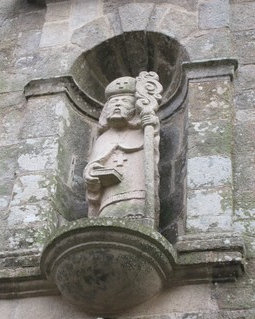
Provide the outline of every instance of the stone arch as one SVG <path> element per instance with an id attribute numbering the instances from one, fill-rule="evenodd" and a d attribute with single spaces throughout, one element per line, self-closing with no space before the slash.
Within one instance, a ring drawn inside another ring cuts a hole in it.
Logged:
<path id="1" fill-rule="evenodd" d="M 188 55 L 183 46 L 174 39 L 167 36 L 159 32 L 154 32 L 134 31 L 121 34 L 110 38 L 91 49 L 81 54 L 74 62 L 71 68 L 71 73 L 76 84 L 85 95 L 85 99 L 99 109 L 103 107 L 104 101 L 104 88 L 117 77 L 126 76 L 135 76 L 144 70 L 151 71 L 155 71 L 159 76 L 164 89 L 163 96 L 159 112 L 161 119 L 168 117 L 182 104 L 181 98 L 185 97 L 187 89 L 185 73 L 182 68 L 182 64 L 188 61 Z M 87 109 L 84 109 L 85 114 Z"/>

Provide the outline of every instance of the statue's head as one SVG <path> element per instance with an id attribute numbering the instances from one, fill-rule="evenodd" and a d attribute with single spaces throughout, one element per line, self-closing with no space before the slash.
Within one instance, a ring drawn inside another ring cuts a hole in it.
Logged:
<path id="1" fill-rule="evenodd" d="M 105 94 L 107 101 L 102 111 L 99 121 L 101 127 L 112 127 L 117 128 L 126 127 L 135 116 L 136 115 L 135 100 L 136 102 L 135 94 L 136 86 L 136 82 L 135 78 L 129 77 L 122 77 L 117 79 L 112 82 L 106 87 Z M 137 125 L 137 119 L 136 122 Z"/>

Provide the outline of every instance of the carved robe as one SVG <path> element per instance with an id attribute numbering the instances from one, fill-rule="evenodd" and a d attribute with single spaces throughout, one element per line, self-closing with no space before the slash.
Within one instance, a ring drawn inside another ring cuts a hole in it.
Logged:
<path id="1" fill-rule="evenodd" d="M 110 128 L 101 135 L 97 139 L 92 152 L 89 164 L 98 163 L 102 165 L 106 168 L 114 169 L 122 175 L 122 179 L 120 182 L 108 187 L 101 187 L 97 212 L 95 212 L 95 209 L 89 212 L 89 216 L 112 217 L 118 218 L 129 217 L 140 218 L 144 216 L 145 185 L 144 176 L 144 152 L 143 148 L 144 138 L 142 129 L 133 129 L 127 128 L 123 130 L 117 130 Z M 88 191 L 88 199 L 90 199 L 90 195 Z"/>

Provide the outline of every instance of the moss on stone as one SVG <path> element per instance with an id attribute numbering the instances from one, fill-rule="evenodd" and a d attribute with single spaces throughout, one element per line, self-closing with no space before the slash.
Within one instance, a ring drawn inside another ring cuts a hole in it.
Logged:
<path id="1" fill-rule="evenodd" d="M 220 194 L 222 198 L 221 201 L 221 205 L 223 212 L 224 212 L 231 210 L 232 212 L 233 208 L 233 198 L 232 189 L 230 188 L 224 188 Z"/>
<path id="2" fill-rule="evenodd" d="M 168 241 L 158 232 L 146 226 L 134 221 L 126 220 L 122 219 L 102 218 L 96 218 L 92 219 L 84 218 L 72 222 L 68 222 L 63 226 L 57 229 L 50 234 L 47 240 L 45 247 L 52 245 L 52 243 L 59 240 L 63 235 L 63 237 L 77 231 L 84 231 L 99 228 L 103 229 L 104 228 L 109 231 L 110 230 L 114 232 L 127 233 L 137 233 L 138 236 L 144 237 L 153 242 L 160 247 L 167 250 L 173 255 L 174 259 L 176 259 L 176 252 Z"/>

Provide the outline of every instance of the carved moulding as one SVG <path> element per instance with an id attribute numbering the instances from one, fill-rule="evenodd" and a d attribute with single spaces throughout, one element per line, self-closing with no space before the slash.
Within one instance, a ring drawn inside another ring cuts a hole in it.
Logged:
<path id="1" fill-rule="evenodd" d="M 107 218 L 78 220 L 62 227 L 51 237 L 46 245 L 41 258 L 41 271 L 51 282 L 55 282 L 62 295 L 73 304 L 94 315 L 107 316 L 117 314 L 143 302 L 160 293 L 164 289 L 170 289 L 177 285 L 192 284 L 211 282 L 234 281 L 242 274 L 244 267 L 244 243 L 238 234 L 227 233 L 223 236 L 219 234 L 188 236 L 183 236 L 174 247 L 161 235 L 156 231 L 131 221 L 123 220 L 111 220 Z"/>
<path id="2" fill-rule="evenodd" d="M 187 235 L 179 237 L 177 243 L 173 247 L 176 252 L 173 252 L 172 265 L 173 269 L 165 283 L 165 289 L 180 285 L 227 281 L 236 281 L 239 276 L 243 274 L 245 262 L 245 247 L 243 239 L 238 233 L 231 233 L 217 234 L 207 234 Z M 45 266 L 41 272 L 39 264 L 40 260 L 40 251 L 30 251 L 32 252 L 16 251 L 18 252 L 1 254 L 2 266 L 6 265 L 5 270 L 1 270 L 0 287 L 0 298 L 7 299 L 47 295 L 55 295 L 60 293 L 56 285 L 51 281 L 46 280 Z M 80 219 L 65 226 L 59 229 L 59 235 L 63 231 L 69 231 L 73 234 L 86 224 L 88 230 L 93 220 Z M 49 251 L 51 246 L 50 241 L 56 241 L 54 234 L 46 246 L 45 254 Z M 157 238 L 162 239 L 164 243 L 170 243 L 156 231 Z M 139 229 L 142 236 L 143 230 L 147 231 L 145 227 Z M 33 258 L 33 268 L 29 263 Z M 120 223 L 118 227 L 125 228 Z M 105 228 L 113 226 L 111 225 L 105 225 Z M 149 235 L 146 231 L 145 237 Z M 171 253 L 172 248 L 168 246 Z M 45 261 L 47 256 L 43 255 Z M 21 265 L 17 268 L 17 263 Z M 155 233 L 150 231 L 149 233 Z"/>
<path id="3" fill-rule="evenodd" d="M 82 308 L 87 312 L 97 315 L 109 315 L 124 311 L 147 300 L 157 294 L 166 287 L 172 276 L 172 271 L 176 264 L 176 253 L 171 244 L 157 232 L 146 227 L 140 226 L 133 222 L 120 220 L 116 221 L 105 218 L 99 218 L 74 222 L 59 229 L 46 246 L 41 258 L 42 272 L 56 284 L 65 298 Z"/>

